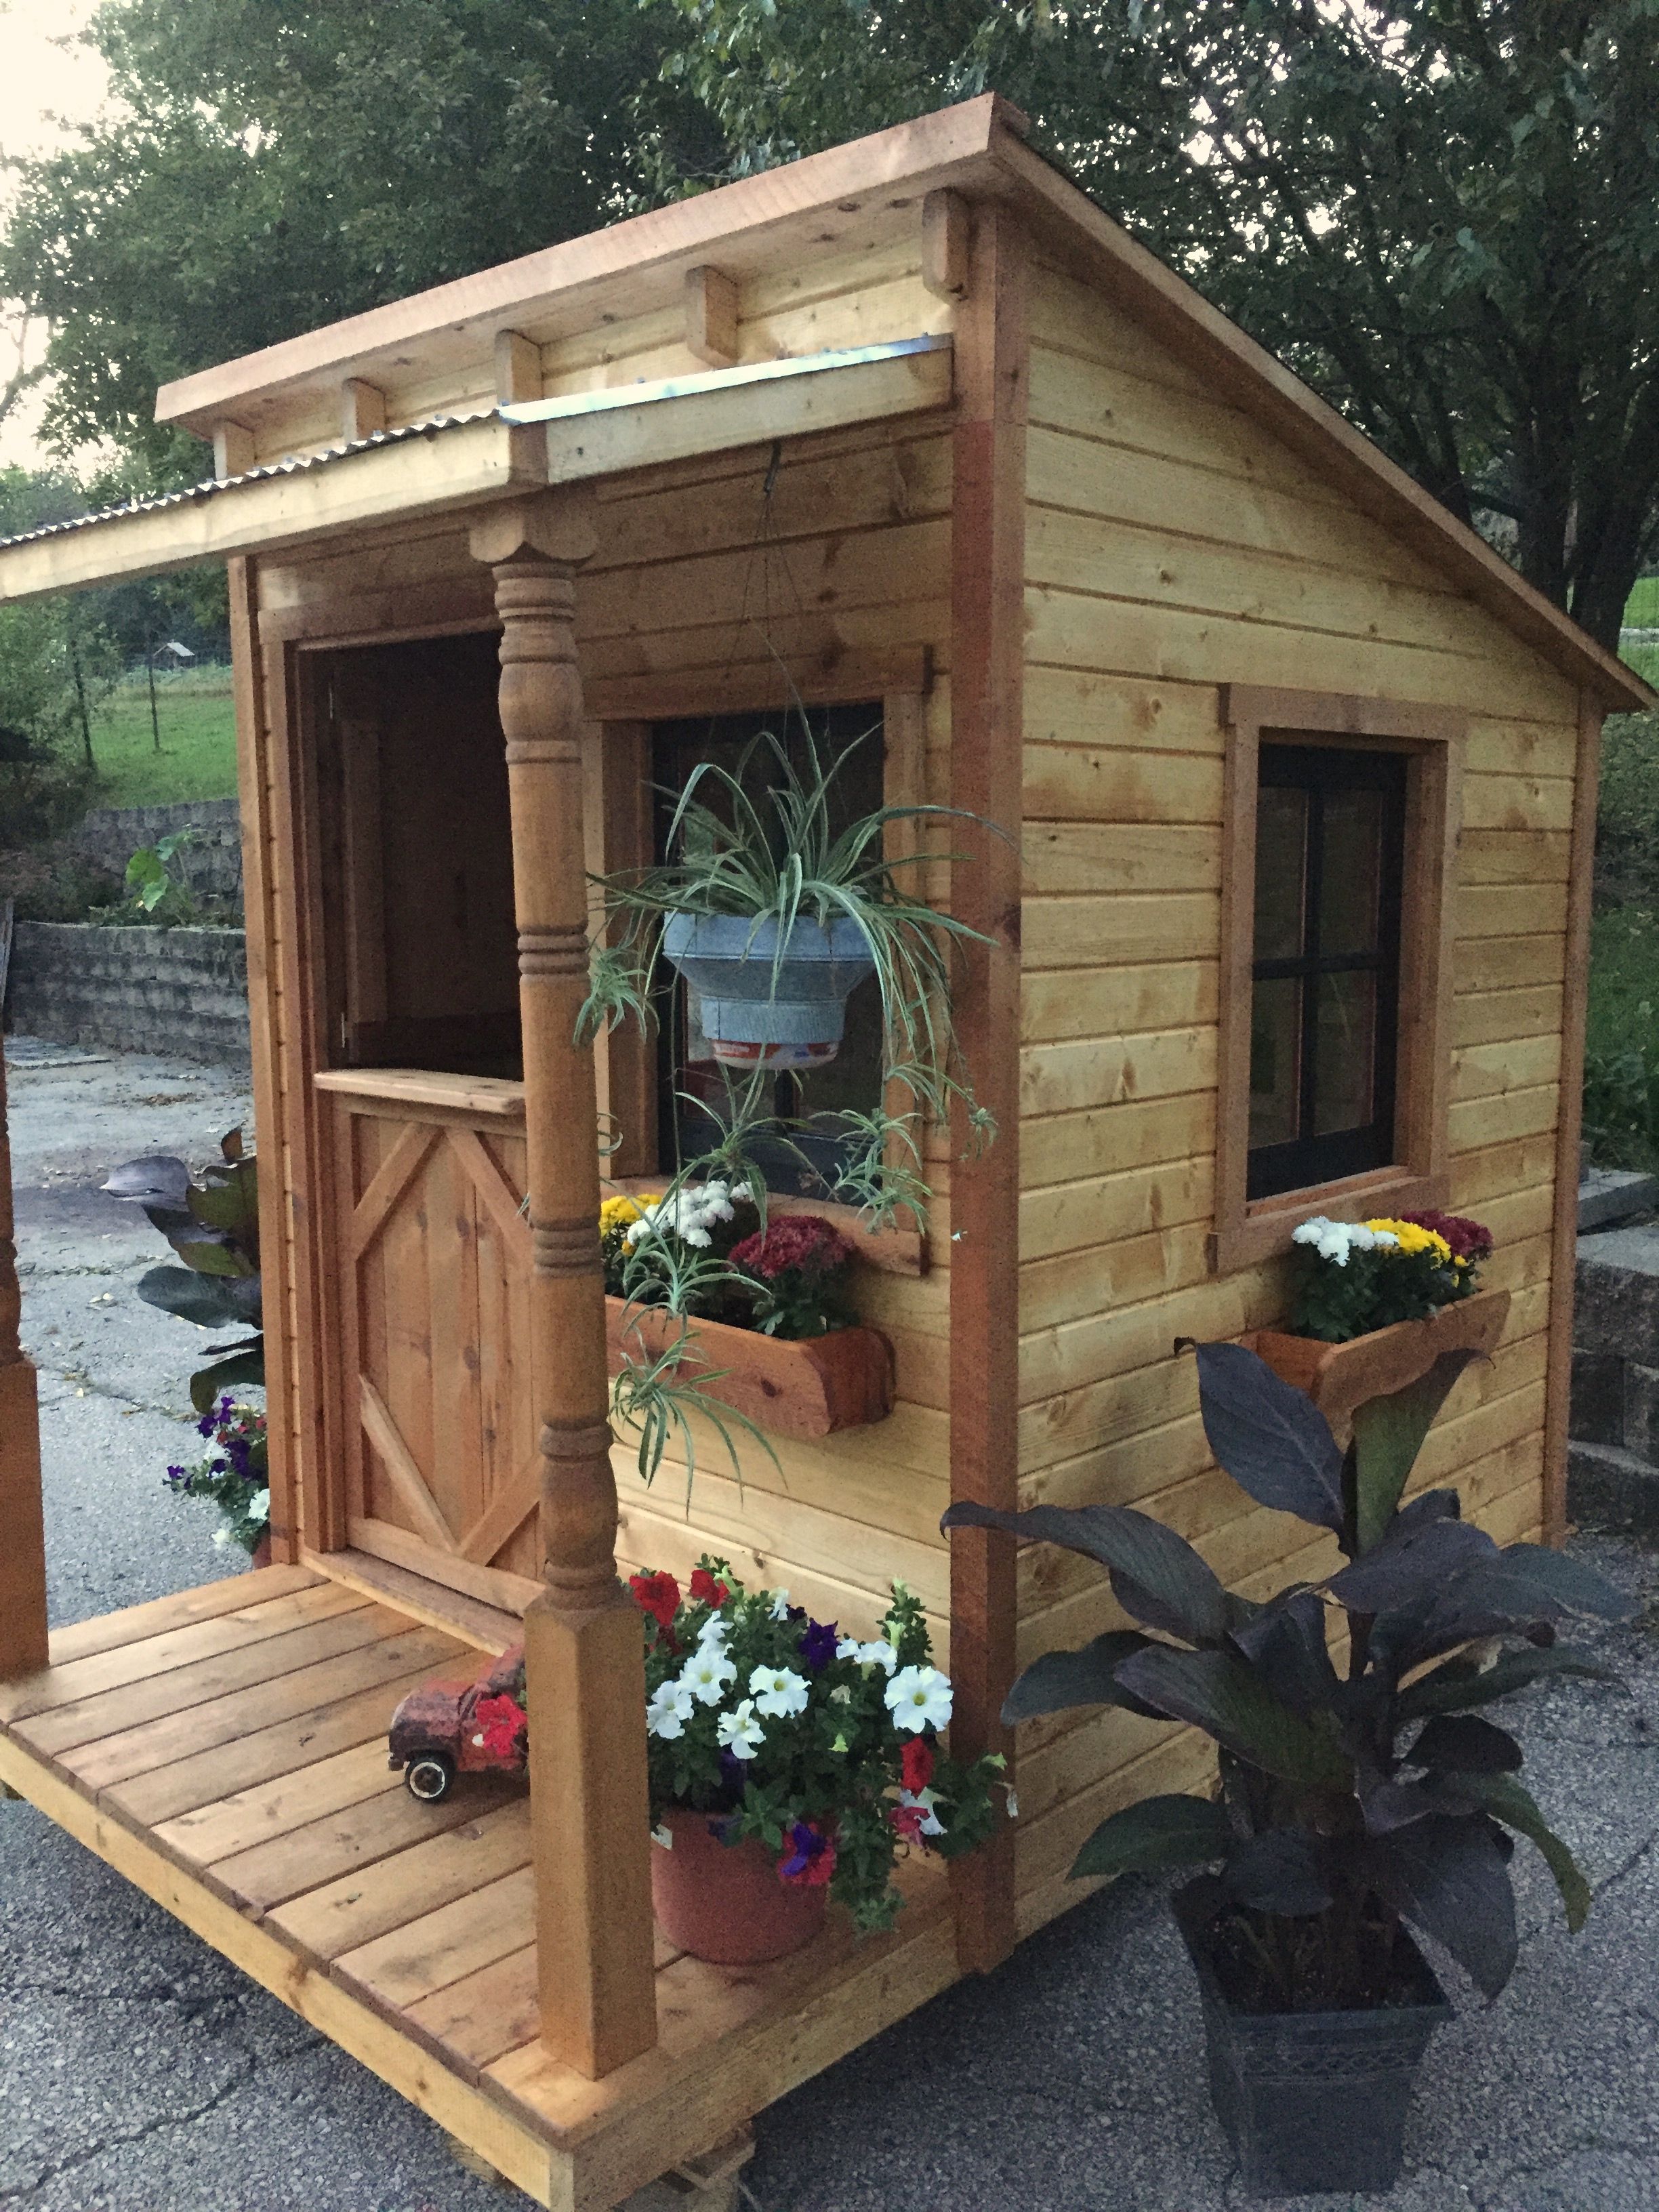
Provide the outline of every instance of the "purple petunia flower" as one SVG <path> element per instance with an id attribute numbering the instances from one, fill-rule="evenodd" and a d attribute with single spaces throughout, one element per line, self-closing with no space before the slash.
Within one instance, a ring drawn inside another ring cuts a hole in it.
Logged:
<path id="1" fill-rule="evenodd" d="M 211 1414 L 202 1416 L 196 1425 L 199 1434 L 205 1437 L 212 1436 L 217 1425 L 215 1417 Z"/>
<path id="2" fill-rule="evenodd" d="M 810 1620 L 799 1644 L 799 1655 L 805 1665 L 814 1673 L 819 1671 L 834 1659 L 839 1638 L 836 1626 Z"/>

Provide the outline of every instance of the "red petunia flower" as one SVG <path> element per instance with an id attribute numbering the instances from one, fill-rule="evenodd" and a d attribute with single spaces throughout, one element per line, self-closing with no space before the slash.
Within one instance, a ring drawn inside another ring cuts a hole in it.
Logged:
<path id="1" fill-rule="evenodd" d="M 676 1578 L 665 1571 L 650 1574 L 637 1573 L 629 1577 L 630 1591 L 641 1609 L 653 1618 L 665 1634 L 672 1633 L 672 1624 L 680 1603 L 681 1593 Z"/>
<path id="2" fill-rule="evenodd" d="M 483 1738 L 479 1747 L 492 1759 L 508 1762 L 523 1756 L 528 1720 L 525 1711 L 512 1697 L 503 1694 L 480 1698 L 474 1708 L 475 1739 Z"/>
<path id="3" fill-rule="evenodd" d="M 766 1229 L 743 1239 L 732 1251 L 732 1263 L 769 1282 L 787 1272 L 831 1273 L 848 1264 L 854 1255 L 854 1247 L 827 1219 L 813 1214 L 786 1215 L 769 1223 Z"/>
<path id="4" fill-rule="evenodd" d="M 716 1579 L 709 1571 L 700 1567 L 693 1571 L 690 1583 L 690 1596 L 693 1601 L 704 1602 L 717 1610 L 723 1605 L 729 1593 L 726 1583 Z"/>
<path id="5" fill-rule="evenodd" d="M 909 1736 L 904 1743 L 902 1754 L 902 1786 L 911 1794 L 919 1794 L 930 1784 L 933 1773 L 934 1755 L 932 1745 L 920 1735 Z"/>
<path id="6" fill-rule="evenodd" d="M 888 1817 L 890 1824 L 902 1840 L 911 1844 L 921 1842 L 923 1825 L 928 1817 L 927 1808 L 920 1805 L 907 1806 L 901 1804 L 889 1808 Z"/>

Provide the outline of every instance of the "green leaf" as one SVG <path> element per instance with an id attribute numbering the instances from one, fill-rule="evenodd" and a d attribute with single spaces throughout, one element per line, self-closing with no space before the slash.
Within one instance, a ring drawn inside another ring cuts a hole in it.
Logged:
<path id="1" fill-rule="evenodd" d="M 205 1414 L 221 1393 L 240 1384 L 263 1386 L 265 1379 L 263 1343 L 260 1340 L 253 1349 L 244 1349 L 194 1372 L 189 1385 L 191 1403 L 198 1413 Z"/>
<path id="2" fill-rule="evenodd" d="M 1480 1668 L 1466 1659 L 1453 1659 L 1403 1690 L 1395 1710 L 1402 1721 L 1433 1714 L 1460 1711 L 1510 1695 L 1541 1678 L 1556 1675 L 1617 1682 L 1621 1679 L 1615 1669 L 1563 1648 L 1528 1649 L 1504 1655 L 1490 1668 Z"/>
<path id="3" fill-rule="evenodd" d="M 190 1270 L 207 1277 L 246 1279 L 253 1272 L 248 1261 L 229 1244 L 217 1241 L 188 1239 L 181 1236 L 170 1238 L 174 1250 Z"/>
<path id="4" fill-rule="evenodd" d="M 1157 1644 L 1125 1662 L 1117 1671 L 1121 1686 L 1170 1717 L 1199 1726 L 1243 1761 L 1297 1787 L 1351 1789 L 1353 1767 L 1332 1738 L 1311 1722 L 1301 1718 L 1269 1690 L 1242 1658 L 1224 1651 L 1184 1651 Z"/>
<path id="5" fill-rule="evenodd" d="M 1569 1846 L 1548 1827 L 1534 1797 L 1512 1773 L 1460 1774 L 1459 1787 L 1479 1802 L 1491 1815 L 1532 1841 L 1547 1862 L 1561 1897 L 1570 1931 L 1577 1934 L 1586 1923 L 1592 1901 L 1590 1888 Z"/>
<path id="6" fill-rule="evenodd" d="M 1224 1856 L 1233 1837 L 1224 1808 L 1215 1802 L 1181 1794 L 1146 1798 L 1109 1817 L 1087 1838 L 1070 1870 L 1070 1878 L 1112 1877 L 1132 1872 L 1152 1874 L 1209 1862 Z"/>
<path id="7" fill-rule="evenodd" d="M 1468 1365 L 1486 1355 L 1462 1348 L 1443 1353 L 1423 1376 L 1402 1390 L 1364 1402 L 1353 1413 L 1356 1464 L 1355 1504 L 1355 1556 L 1370 1550 L 1386 1534 L 1426 1434 L 1449 1394 Z"/>

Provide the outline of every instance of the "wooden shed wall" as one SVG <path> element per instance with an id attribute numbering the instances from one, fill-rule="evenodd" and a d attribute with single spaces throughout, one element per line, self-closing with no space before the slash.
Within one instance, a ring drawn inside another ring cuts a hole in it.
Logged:
<path id="1" fill-rule="evenodd" d="M 1255 1508 L 1210 1461 L 1198 1418 L 1194 1363 L 1171 1354 L 1176 1336 L 1230 1337 L 1283 1314 L 1280 1268 L 1211 1275 L 1224 759 L 1218 687 L 1231 681 L 1425 702 L 1470 714 L 1455 912 L 1450 1203 L 1489 1222 L 1499 1248 L 1484 1279 L 1515 1294 L 1497 1359 L 1462 1381 L 1424 1451 L 1419 1480 L 1455 1480 L 1480 1520 L 1504 1540 L 1539 1531 L 1557 1094 L 1577 707 L 1575 690 L 1509 635 L 1073 277 L 1041 265 L 1033 271 L 1029 450 L 1021 1175 L 1021 1464 L 1023 1502 L 1138 1504 L 1193 1538 L 1224 1581 L 1256 1596 L 1329 1562 L 1302 1522 Z M 1032 1927 L 1076 1896 L 1063 1877 L 1079 1842 L 1108 1811 L 1150 1790 L 1188 1786 L 1210 1768 L 1206 1745 L 1152 1723 L 1115 1713 L 1029 1725 L 1019 1739 L 1021 1926 Z M 1036 1547 L 1020 1558 L 1021 1659 L 1120 1623 L 1102 1577 L 1073 1557 Z"/>
<path id="2" fill-rule="evenodd" d="M 932 667 L 920 771 L 924 788 L 948 796 L 951 435 L 944 423 L 921 419 L 805 439 L 787 447 L 769 511 L 762 500 L 770 449 L 756 448 L 619 477 L 600 485 L 599 549 L 578 584 L 579 650 L 591 705 L 617 719 L 698 710 L 722 686 L 742 705 L 782 702 L 775 654 L 783 653 L 810 697 L 815 678 L 855 661 L 878 672 L 884 655 Z M 932 1247 L 936 1263 L 921 1279 L 861 1269 L 857 1297 L 866 1318 L 890 1333 L 896 1354 L 898 1404 L 886 1422 L 811 1444 L 778 1439 L 781 1473 L 751 1441 L 744 1447 L 741 1495 L 717 1439 L 702 1437 L 688 1516 L 682 1472 L 671 1462 L 647 1494 L 624 1447 L 617 1451 L 624 1562 L 686 1571 L 704 1548 L 726 1553 L 744 1576 L 784 1586 L 816 1612 L 872 1631 L 896 1573 L 917 1589 L 945 1635 L 950 1564 L 936 1525 L 948 1497 L 948 1195 L 943 1196 Z M 364 636 L 422 626 L 490 623 L 489 576 L 470 559 L 464 532 L 453 528 L 413 537 L 389 532 L 348 551 L 261 572 L 261 604 L 269 633 Z M 279 990 L 266 1001 L 278 1026 L 289 1024 L 289 1003 Z M 295 1425 L 318 1388 L 310 1383 L 296 1396 Z"/>

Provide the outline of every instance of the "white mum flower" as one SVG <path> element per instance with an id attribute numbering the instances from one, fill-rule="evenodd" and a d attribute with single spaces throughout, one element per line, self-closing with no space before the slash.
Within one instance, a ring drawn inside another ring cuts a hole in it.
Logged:
<path id="1" fill-rule="evenodd" d="M 661 1683 L 647 1702 L 647 1733 L 665 1741 L 678 1738 L 684 1735 L 684 1722 L 691 1717 L 694 1705 L 693 1692 L 682 1680 L 670 1679 Z"/>
<path id="2" fill-rule="evenodd" d="M 748 1760 L 764 1742 L 764 1733 L 756 1715 L 754 1703 L 744 1698 L 732 1712 L 721 1715 L 716 1727 L 719 1742 L 739 1760 Z"/>
<path id="3" fill-rule="evenodd" d="M 726 1689 L 736 1680 L 737 1668 L 720 1644 L 713 1641 L 701 1644 L 682 1670 L 678 1680 L 690 1695 L 707 1706 L 720 1705 Z"/>
<path id="4" fill-rule="evenodd" d="M 931 1666 L 913 1666 L 902 1668 L 887 1686 L 884 1702 L 893 1717 L 895 1728 L 908 1733 L 918 1733 L 925 1727 L 943 1728 L 950 1723 L 954 1696 L 948 1678 Z"/>
<path id="5" fill-rule="evenodd" d="M 769 1717 L 789 1717 L 805 1711 L 809 1700 L 809 1686 L 805 1677 L 791 1668 L 761 1667 L 753 1669 L 747 1686 L 759 1712 Z"/>
<path id="6" fill-rule="evenodd" d="M 883 1637 L 857 1646 L 856 1657 L 864 1667 L 879 1666 L 890 1676 L 897 1665 L 897 1653 L 891 1643 Z"/>

